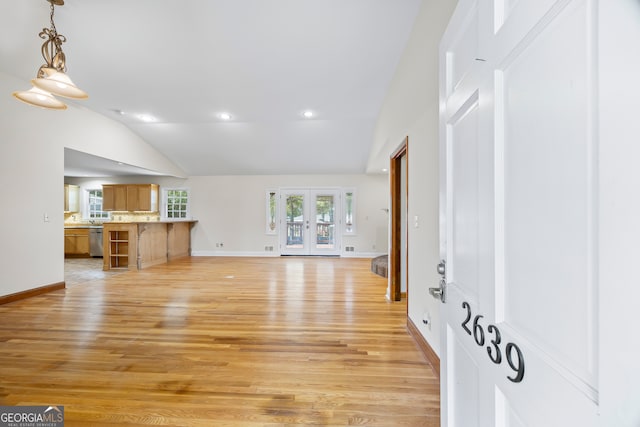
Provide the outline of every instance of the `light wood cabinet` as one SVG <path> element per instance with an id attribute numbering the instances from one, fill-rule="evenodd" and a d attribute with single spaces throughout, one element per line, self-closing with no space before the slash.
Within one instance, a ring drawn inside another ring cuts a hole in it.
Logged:
<path id="1" fill-rule="evenodd" d="M 79 212 L 79 187 L 75 185 L 68 184 L 64 184 L 64 212 Z"/>
<path id="2" fill-rule="evenodd" d="M 140 185 L 127 185 L 127 210 L 132 211 L 151 211 L 153 212 L 158 211 L 158 185 L 152 184 L 142 184 Z"/>
<path id="3" fill-rule="evenodd" d="M 103 211 L 127 211 L 127 199 L 126 186 L 122 185 L 103 185 Z"/>
<path id="4" fill-rule="evenodd" d="M 64 252 L 66 257 L 90 257 L 90 248 L 89 229 L 84 228 L 72 228 L 66 229 L 65 227 L 64 234 Z"/>
<path id="5" fill-rule="evenodd" d="M 156 184 L 109 184 L 103 186 L 103 210 L 108 211 L 145 211 L 158 212 L 158 200 L 159 186 Z"/>
<path id="6" fill-rule="evenodd" d="M 129 224 L 104 224 L 104 235 L 103 246 L 104 250 L 103 263 L 103 270 L 120 269 L 137 269 L 137 229 L 135 225 Z"/>
<path id="7" fill-rule="evenodd" d="M 165 263 L 174 259 L 191 255 L 190 230 L 196 221 L 177 221 L 170 222 L 104 223 L 104 250 L 103 267 L 105 271 L 113 269 L 121 269 L 138 270 Z"/>

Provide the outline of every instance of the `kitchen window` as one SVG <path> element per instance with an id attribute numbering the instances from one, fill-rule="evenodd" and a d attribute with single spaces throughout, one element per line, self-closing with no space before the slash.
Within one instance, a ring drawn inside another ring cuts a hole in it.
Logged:
<path id="1" fill-rule="evenodd" d="M 89 219 L 109 219 L 109 212 L 103 211 L 103 195 L 101 189 L 88 189 L 87 192 L 87 215 Z"/>
<path id="2" fill-rule="evenodd" d="M 186 219 L 190 218 L 189 199 L 189 191 L 186 189 L 164 189 L 165 199 L 165 206 L 164 217 L 168 219 Z"/>

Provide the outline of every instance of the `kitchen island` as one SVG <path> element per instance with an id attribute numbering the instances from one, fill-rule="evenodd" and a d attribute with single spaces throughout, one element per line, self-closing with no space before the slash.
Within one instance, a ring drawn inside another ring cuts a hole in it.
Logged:
<path id="1" fill-rule="evenodd" d="M 174 259 L 191 255 L 191 248 L 190 231 L 196 220 L 167 220 L 163 221 L 141 222 L 104 222 L 103 227 L 103 270 L 120 269 L 139 270 L 155 265 L 166 263 Z"/>

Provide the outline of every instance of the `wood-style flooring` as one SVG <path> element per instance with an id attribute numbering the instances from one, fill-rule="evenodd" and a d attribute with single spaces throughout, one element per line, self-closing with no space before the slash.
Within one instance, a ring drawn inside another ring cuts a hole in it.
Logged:
<path id="1" fill-rule="evenodd" d="M 390 303 L 385 299 L 386 279 L 371 273 L 369 259 L 309 258 L 256 258 L 196 257 L 179 259 L 168 264 L 91 280 L 70 288 L 0 306 L 0 405 L 64 405 L 66 426 L 296 426 L 300 425 L 439 426 L 439 382 L 406 330 L 406 303 Z"/>

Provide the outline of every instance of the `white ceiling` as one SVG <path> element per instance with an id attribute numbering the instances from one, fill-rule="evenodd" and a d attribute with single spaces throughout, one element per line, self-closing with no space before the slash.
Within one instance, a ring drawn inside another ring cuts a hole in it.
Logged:
<path id="1" fill-rule="evenodd" d="M 78 103 L 99 113 L 122 122 L 190 175 L 255 174 L 364 173 L 372 144 L 375 121 L 422 1 L 418 0 L 65 0 L 65 5 L 54 10 L 57 30 L 69 40 L 62 46 L 67 56 L 68 76 L 91 97 Z M 25 80 L 25 91 L 41 63 L 39 30 L 49 26 L 49 3 L 45 0 L 18 0 L 4 3 L 0 21 L 0 70 Z M 80 170 L 88 158 L 67 155 L 67 168 Z M 144 124 L 134 116 L 141 113 L 155 115 L 157 122 Z M 227 123 L 217 116 L 224 111 L 233 117 Z M 301 115 L 307 108 L 316 114 L 309 120 Z"/>

